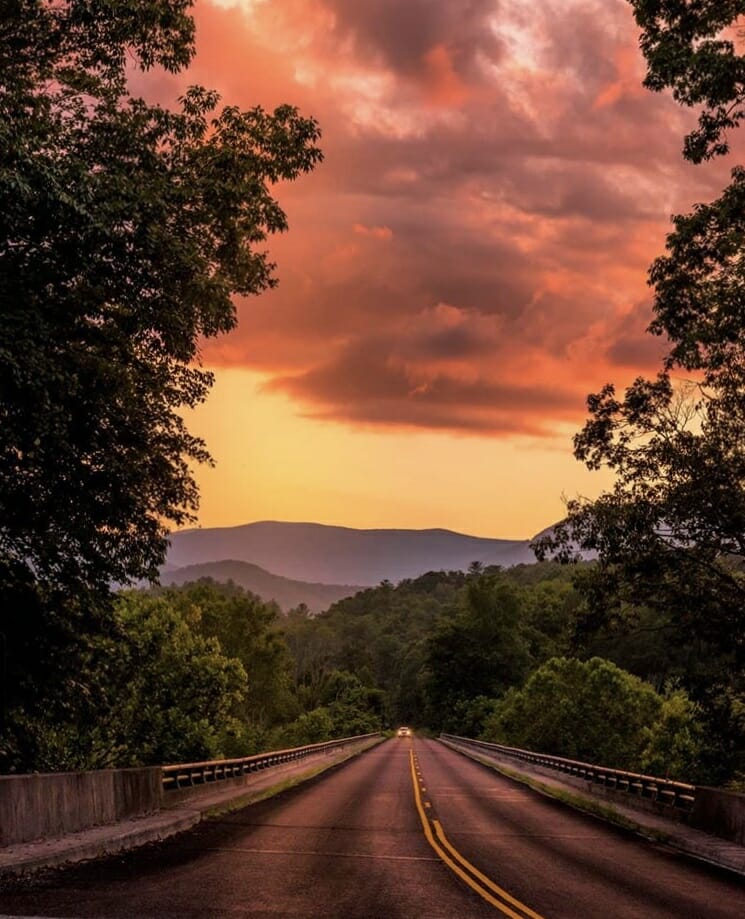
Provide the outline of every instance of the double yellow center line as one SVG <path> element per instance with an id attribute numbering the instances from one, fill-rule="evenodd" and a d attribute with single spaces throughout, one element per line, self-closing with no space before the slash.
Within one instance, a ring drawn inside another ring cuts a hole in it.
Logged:
<path id="1" fill-rule="evenodd" d="M 421 779 L 416 758 L 412 748 L 410 752 L 410 765 L 416 806 L 422 825 L 425 837 L 432 848 L 445 864 L 462 880 L 485 900 L 510 919 L 544 919 L 540 915 L 522 903 L 486 876 L 473 865 L 449 842 L 438 819 L 430 820 L 426 812 L 430 802 L 423 801 Z"/>

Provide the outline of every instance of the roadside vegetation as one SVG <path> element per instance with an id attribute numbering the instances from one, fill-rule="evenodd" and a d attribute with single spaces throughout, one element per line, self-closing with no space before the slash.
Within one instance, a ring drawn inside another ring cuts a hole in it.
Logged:
<path id="1" fill-rule="evenodd" d="M 589 420 L 574 442 L 577 460 L 615 472 L 615 486 L 596 501 L 571 500 L 566 521 L 540 542 L 543 565 L 437 573 L 360 592 L 313 618 L 301 606 L 282 619 L 276 608 L 235 587 L 201 582 L 170 590 L 117 592 L 112 585 L 154 580 L 165 555 L 168 530 L 193 520 L 199 500 L 190 464 L 210 461 L 205 444 L 184 426 L 183 411 L 204 401 L 213 379 L 199 364 L 199 341 L 235 327 L 234 295 L 258 295 L 276 282 L 262 245 L 288 223 L 271 190 L 312 170 L 321 159 L 318 124 L 287 105 L 274 110 L 221 108 L 215 92 L 195 86 L 167 109 L 130 96 L 130 69 L 181 71 L 195 54 L 190 0 L 94 4 L 80 0 L 14 0 L 4 6 L 0 34 L 0 772 L 144 764 L 242 754 L 404 723 L 526 746 L 691 780 L 742 787 L 745 777 L 745 171 L 739 166 L 718 198 L 675 218 L 665 254 L 650 269 L 654 314 L 650 330 L 669 346 L 655 378 L 635 380 L 620 396 L 611 382 L 588 398 Z M 745 1 L 631 0 L 648 66 L 645 85 L 697 110 L 699 123 L 684 141 L 684 157 L 696 165 L 729 152 L 730 138 L 745 115 L 745 56 L 737 36 Z M 593 553 L 597 562 L 577 563 L 578 549 Z"/>
<path id="2" fill-rule="evenodd" d="M 116 600 L 111 633 L 89 638 L 89 651 L 74 677 L 82 692 L 75 707 L 51 704 L 47 712 L 24 720 L 26 747 L 4 750 L 14 768 L 63 769 L 148 764 L 243 755 L 410 724 L 433 732 L 446 731 L 629 769 L 718 784 L 732 780 L 743 766 L 735 737 L 727 748 L 718 724 L 712 724 L 696 693 L 704 669 L 719 680 L 725 663 L 715 655 L 703 660 L 698 645 L 671 644 L 666 629 L 627 629 L 610 643 L 605 633 L 587 633 L 586 604 L 576 583 L 593 565 L 569 567 L 546 563 L 505 570 L 473 568 L 470 572 L 432 572 L 419 578 L 364 590 L 314 617 L 302 606 L 283 617 L 274 603 L 266 603 L 237 586 L 205 580 L 180 587 L 122 592 Z"/>

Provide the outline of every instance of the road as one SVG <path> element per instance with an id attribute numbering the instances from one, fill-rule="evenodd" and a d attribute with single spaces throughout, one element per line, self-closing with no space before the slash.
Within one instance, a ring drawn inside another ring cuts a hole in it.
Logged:
<path id="1" fill-rule="evenodd" d="M 513 782 L 431 740 L 394 738 L 312 781 L 157 846 L 13 885 L 0 893 L 0 916 L 190 919 L 194 917 L 301 917 L 305 919 L 392 919 L 416 917 L 427 919 L 495 919 L 739 919 L 745 915 L 745 886 L 741 881 L 584 815 Z"/>

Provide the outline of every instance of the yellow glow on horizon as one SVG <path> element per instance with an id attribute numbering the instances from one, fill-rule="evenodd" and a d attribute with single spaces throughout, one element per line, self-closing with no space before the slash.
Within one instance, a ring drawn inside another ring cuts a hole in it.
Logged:
<path id="1" fill-rule="evenodd" d="M 216 383 L 206 404 L 186 417 L 191 430 L 205 439 L 218 466 L 196 470 L 202 496 L 199 523 L 203 527 L 232 526 L 264 519 L 314 522 L 362 528 L 446 528 L 473 535 L 503 538 L 527 538 L 563 517 L 562 494 L 595 496 L 611 482 L 608 473 L 590 473 L 571 455 L 571 427 L 564 438 L 552 440 L 490 438 L 389 428 L 359 429 L 300 416 L 298 407 L 283 395 L 261 392 L 262 375 L 242 369 L 216 369 Z"/>

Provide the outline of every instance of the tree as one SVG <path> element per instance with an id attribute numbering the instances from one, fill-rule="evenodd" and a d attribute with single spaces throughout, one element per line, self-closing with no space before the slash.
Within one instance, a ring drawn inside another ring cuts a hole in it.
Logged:
<path id="1" fill-rule="evenodd" d="M 302 714 L 294 721 L 285 727 L 275 735 L 276 739 L 272 746 L 287 748 L 322 742 L 334 738 L 334 725 L 331 715 L 325 707 L 317 707 Z"/>
<path id="2" fill-rule="evenodd" d="M 744 116 L 745 90 L 745 56 L 737 53 L 734 33 L 739 17 L 745 14 L 745 0 L 629 0 L 634 11 L 635 18 L 642 31 L 640 45 L 648 64 L 648 70 L 644 85 L 655 91 L 672 88 L 674 98 L 685 105 L 700 107 L 699 127 L 686 137 L 684 151 L 686 158 L 698 162 L 728 152 L 727 130 L 737 126 Z"/>
<path id="3" fill-rule="evenodd" d="M 652 775 L 661 775 L 684 781 L 695 782 L 707 779 L 699 772 L 705 733 L 698 719 L 699 711 L 683 691 L 677 690 L 669 694 L 664 700 L 656 721 L 646 732 L 645 744 L 641 757 L 640 767 L 642 771 Z"/>
<path id="4" fill-rule="evenodd" d="M 235 712 L 246 691 L 246 674 L 241 662 L 225 653 L 217 640 L 201 634 L 201 613 L 196 607 L 180 611 L 168 599 L 132 591 L 117 600 L 117 616 L 125 636 L 125 643 L 115 642 L 110 649 L 115 678 L 111 681 L 114 701 L 108 730 L 124 752 L 115 760 L 119 766 L 128 760 L 133 764 L 156 764 L 216 758 L 224 754 L 223 744 L 226 734 L 235 729 Z"/>
<path id="5" fill-rule="evenodd" d="M 197 491 L 188 463 L 209 461 L 204 442 L 189 434 L 179 411 L 203 401 L 212 380 L 198 365 L 200 339 L 231 330 L 236 320 L 231 294 L 254 295 L 275 283 L 271 264 L 261 246 L 269 234 L 287 229 L 285 215 L 270 193 L 270 186 L 312 169 L 320 158 L 317 124 L 286 105 L 271 113 L 227 107 L 217 114 L 218 94 L 195 86 L 188 90 L 173 112 L 129 95 L 126 69 L 132 61 L 145 70 L 158 65 L 173 73 L 187 66 L 194 53 L 191 0 L 99 4 L 81 0 L 11 0 L 3 5 L 0 29 L 0 570 L 4 586 L 24 580 L 30 571 L 35 583 L 72 592 L 106 591 L 110 582 L 155 577 L 165 551 L 168 526 L 189 521 L 196 507 Z"/>
<path id="6" fill-rule="evenodd" d="M 578 593 L 567 580 L 552 579 L 540 582 L 521 592 L 521 603 L 526 624 L 525 633 L 531 658 L 537 665 L 550 658 L 566 654 L 570 649 L 572 634 L 577 618 L 577 612 L 580 600 Z"/>
<path id="7" fill-rule="evenodd" d="M 208 578 L 160 592 L 169 604 L 184 615 L 195 618 L 195 627 L 203 636 L 217 640 L 223 653 L 240 662 L 245 672 L 246 680 L 241 700 L 232 713 L 240 729 L 229 744 L 228 755 L 246 755 L 266 746 L 267 731 L 276 725 L 291 720 L 297 712 L 297 704 L 292 692 L 292 661 L 288 647 L 279 630 L 279 613 L 276 604 L 265 602 L 235 584 L 219 584 Z"/>
<path id="8" fill-rule="evenodd" d="M 299 700 L 307 710 L 322 705 L 335 670 L 344 670 L 356 673 L 366 686 L 383 690 L 385 698 L 384 716 L 387 723 L 424 724 L 424 675 L 427 641 L 436 623 L 452 614 L 467 580 L 463 571 L 451 572 L 430 572 L 418 578 L 404 580 L 395 586 L 384 584 L 361 591 L 336 603 L 325 613 L 309 618 L 301 609 L 291 611 L 284 622 L 285 637 L 296 663 L 295 678 Z"/>
<path id="9" fill-rule="evenodd" d="M 299 608 L 290 612 L 284 625 L 284 637 L 294 661 L 294 684 L 299 697 L 309 710 L 320 705 L 324 690 L 329 674 L 334 668 L 333 659 L 336 646 L 335 635 L 325 622 L 311 617 L 306 609 Z"/>
<path id="10" fill-rule="evenodd" d="M 383 693 L 364 684 L 357 674 L 346 671 L 334 671 L 330 676 L 325 695 L 324 703 L 333 722 L 332 737 L 352 736 L 356 734 L 369 733 L 380 730 L 383 701 Z"/>
<path id="11" fill-rule="evenodd" d="M 61 693 L 45 700 L 44 707 L 21 707 L 11 712 L 11 731 L 6 735 L 5 748 L 0 744 L 0 768 L 16 771 L 31 767 L 44 771 L 147 765 L 214 758 L 225 754 L 225 741 L 241 727 L 234 716 L 246 692 L 246 674 L 240 661 L 225 654 L 216 640 L 201 634 L 201 613 L 196 607 L 178 609 L 164 597 L 132 591 L 117 598 L 107 634 L 87 635 L 83 652 L 78 655 L 76 670 L 68 675 L 75 693 Z"/>
<path id="12" fill-rule="evenodd" d="M 647 739 L 646 731 L 655 721 L 662 706 L 662 700 L 649 685 L 599 657 L 586 662 L 564 658 L 553 658 L 536 670 L 521 689 L 511 689 L 497 704 L 495 712 L 487 721 L 483 735 L 485 739 L 620 769 L 637 767 Z"/>
<path id="13" fill-rule="evenodd" d="M 745 690 L 745 615 L 745 311 L 742 306 L 745 288 L 745 169 L 734 168 L 730 186 L 711 204 L 698 204 L 690 214 L 676 216 L 665 254 L 652 264 L 648 278 L 654 292 L 654 318 L 648 331 L 670 342 L 661 370 L 655 379 L 637 378 L 620 398 L 611 383 L 588 398 L 589 420 L 574 440 L 575 456 L 593 470 L 605 465 L 617 474 L 614 488 L 594 502 L 569 501 L 567 521 L 538 543 L 538 551 L 568 561 L 580 548 L 597 552 L 598 563 L 581 582 L 588 609 L 584 625 L 590 630 L 636 627 L 642 614 L 655 616 L 673 642 L 698 646 L 697 665 L 683 677 L 718 733 L 717 749 L 725 772 L 745 756 L 745 738 L 735 713 Z M 657 91 L 670 86 L 677 101 L 700 108 L 699 127 L 686 138 L 684 156 L 695 163 L 728 152 L 727 132 L 742 120 L 745 102 L 745 56 L 738 54 L 733 32 L 745 5 L 737 0 L 689 3 L 678 0 L 630 0 L 642 31 L 641 46 L 648 63 L 646 85 Z"/>
<path id="14" fill-rule="evenodd" d="M 430 725 L 449 731 L 460 732 L 463 717 L 468 711 L 467 722 L 474 724 L 473 712 L 485 710 L 480 704 L 469 706 L 473 700 L 496 697 L 523 680 L 528 670 L 529 655 L 524 633 L 519 595 L 513 586 L 499 574 L 488 574 L 468 581 L 464 607 L 457 616 L 440 624 L 430 639 L 427 658 L 428 677 L 426 690 Z"/>
<path id="15" fill-rule="evenodd" d="M 318 125 L 291 107 L 217 110 L 218 94 L 193 86 L 172 110 L 149 104 L 129 94 L 127 68 L 182 70 L 195 53 L 191 0 L 97 3 L 86 0 L 6 0 L 0 18 L 0 606 L 8 656 L 7 707 L 44 708 L 44 700 L 72 690 L 70 680 L 86 653 L 84 633 L 114 629 L 109 605 L 111 584 L 155 578 L 166 549 L 168 528 L 191 520 L 198 500 L 190 463 L 210 461 L 204 442 L 187 432 L 182 412 L 204 400 L 213 378 L 199 366 L 199 341 L 231 329 L 237 321 L 231 295 L 255 295 L 274 284 L 273 266 L 261 246 L 270 234 L 287 229 L 286 216 L 270 193 L 275 182 L 294 179 L 320 161 Z"/>

